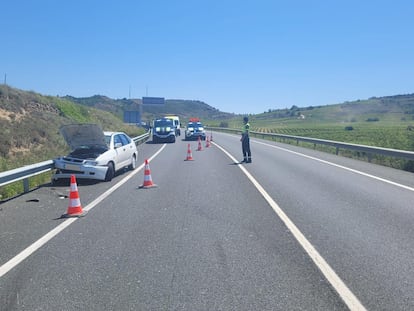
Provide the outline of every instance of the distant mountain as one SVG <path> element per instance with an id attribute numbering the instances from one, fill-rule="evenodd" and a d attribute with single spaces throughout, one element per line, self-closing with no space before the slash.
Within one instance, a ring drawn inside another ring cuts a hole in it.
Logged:
<path id="1" fill-rule="evenodd" d="M 306 121 L 313 122 L 321 122 L 338 123 L 349 122 L 372 121 L 380 120 L 386 122 L 392 122 L 409 121 L 414 119 L 414 94 L 408 94 L 404 95 L 400 95 L 381 97 L 374 97 L 364 100 L 358 100 L 334 105 L 301 107 L 293 106 L 289 109 L 278 109 L 269 111 L 255 116 L 257 120 L 267 121 L 278 119 L 296 119 L 300 118 Z"/>
<path id="2" fill-rule="evenodd" d="M 111 99 L 105 96 L 95 95 L 95 96 L 84 98 L 77 98 L 70 96 L 65 96 L 64 98 L 73 102 L 95 108 L 100 109 L 114 113 L 122 119 L 124 111 L 138 111 L 142 112 L 142 121 L 149 121 L 163 116 L 169 114 L 178 115 L 183 120 L 193 117 L 197 117 L 203 120 L 223 120 L 235 117 L 235 115 L 231 113 L 222 112 L 215 108 L 203 102 L 194 100 L 166 99 L 164 105 L 142 105 L 142 99 Z"/>

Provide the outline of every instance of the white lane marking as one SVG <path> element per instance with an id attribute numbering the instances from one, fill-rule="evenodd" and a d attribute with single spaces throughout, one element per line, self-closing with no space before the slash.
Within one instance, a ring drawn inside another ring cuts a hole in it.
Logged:
<path id="1" fill-rule="evenodd" d="M 69 218 L 53 229 L 7 262 L 0 267 L 0 278 L 27 258 L 66 228 L 80 218 Z M 145 164 L 143 164 L 137 168 L 120 181 L 97 198 L 85 207 L 82 210 L 89 211 L 101 202 L 140 171 L 141 171 Z M 149 162 L 153 159 L 165 148 L 166 144 L 163 145 L 153 156 L 149 158 Z"/>
<path id="2" fill-rule="evenodd" d="M 256 141 L 251 140 L 255 143 L 260 144 L 277 149 L 297 155 L 303 157 L 316 161 L 329 165 L 349 171 L 357 174 L 377 180 L 386 183 L 414 192 L 414 188 L 382 178 L 377 176 L 373 175 L 344 166 L 320 159 L 310 156 L 297 152 L 287 149 L 269 144 L 257 141 Z"/>
<path id="3" fill-rule="evenodd" d="M 327 280 L 331 284 L 348 307 L 352 311 L 366 310 L 365 308 L 358 299 L 351 291 L 314 247 L 306 238 L 296 226 L 266 191 L 247 170 L 243 165 L 237 165 L 262 195 L 278 216 L 285 224 L 302 247 L 320 270 Z M 233 156 L 217 143 L 212 143 L 225 153 L 230 159 L 236 163 L 238 162 Z"/>

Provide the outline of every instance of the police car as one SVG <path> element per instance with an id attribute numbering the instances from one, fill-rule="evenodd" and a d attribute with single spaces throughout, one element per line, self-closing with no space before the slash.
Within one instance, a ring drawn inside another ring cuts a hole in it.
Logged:
<path id="1" fill-rule="evenodd" d="M 200 137 L 201 141 L 206 139 L 206 135 L 205 130 L 203 125 L 198 118 L 190 118 L 186 128 L 185 135 L 185 140 L 198 140 Z"/>

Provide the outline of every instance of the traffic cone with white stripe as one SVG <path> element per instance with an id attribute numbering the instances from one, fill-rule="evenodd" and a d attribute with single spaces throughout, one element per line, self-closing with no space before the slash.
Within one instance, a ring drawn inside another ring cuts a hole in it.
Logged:
<path id="1" fill-rule="evenodd" d="M 157 185 L 153 183 L 152 179 L 149 164 L 149 162 L 146 158 L 145 163 L 144 176 L 144 180 L 143 184 L 138 188 L 143 188 L 147 189 L 150 188 L 157 187 Z"/>
<path id="2" fill-rule="evenodd" d="M 210 147 L 210 143 L 209 136 L 206 136 L 206 143 L 205 147 L 207 148 Z"/>
<path id="3" fill-rule="evenodd" d="M 192 161 L 194 160 L 192 156 L 191 147 L 189 143 L 188 145 L 187 152 L 187 156 L 185 160 L 186 161 Z"/>
<path id="4" fill-rule="evenodd" d="M 65 214 L 61 216 L 65 218 L 70 217 L 80 217 L 86 215 L 86 212 L 83 211 L 81 204 L 78 190 L 75 176 L 71 175 L 70 187 L 69 204 L 66 215 Z"/>

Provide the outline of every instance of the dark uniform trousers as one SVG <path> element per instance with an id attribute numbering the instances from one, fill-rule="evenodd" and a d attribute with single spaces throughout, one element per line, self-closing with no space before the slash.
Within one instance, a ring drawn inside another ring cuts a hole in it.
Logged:
<path id="1" fill-rule="evenodd" d="M 242 145 L 243 161 L 246 162 L 251 162 L 251 154 L 250 145 L 249 136 L 247 135 L 243 135 L 242 140 Z"/>

